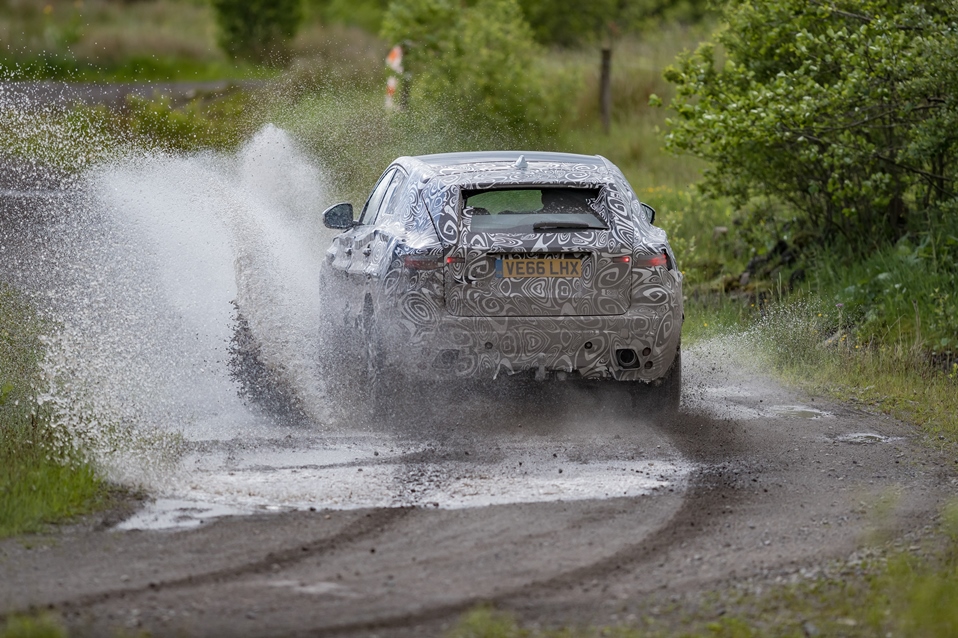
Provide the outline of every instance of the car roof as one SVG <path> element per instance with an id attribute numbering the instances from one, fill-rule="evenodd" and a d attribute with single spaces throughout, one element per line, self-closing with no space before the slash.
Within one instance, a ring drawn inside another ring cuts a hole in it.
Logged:
<path id="1" fill-rule="evenodd" d="M 596 167 L 606 167 L 606 160 L 600 156 L 555 152 L 531 151 L 477 151 L 475 152 L 461 152 L 434 154 L 417 156 L 412 158 L 435 168 L 450 167 L 462 165 L 482 164 L 493 163 L 497 164 L 514 163 L 522 157 L 529 162 L 538 162 L 564 164 L 586 165 Z"/>

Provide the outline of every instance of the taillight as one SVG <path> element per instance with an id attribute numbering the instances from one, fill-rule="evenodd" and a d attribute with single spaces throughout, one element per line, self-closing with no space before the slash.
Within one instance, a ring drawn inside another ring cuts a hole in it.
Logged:
<path id="1" fill-rule="evenodd" d="M 442 256 L 428 255 L 405 255 L 403 258 L 403 263 L 406 268 L 412 270 L 433 270 L 442 268 L 444 261 Z"/>
<path id="2" fill-rule="evenodd" d="M 451 255 L 446 257 L 445 262 L 447 264 L 455 264 L 464 263 L 465 261 L 464 257 L 454 256 Z"/>
<path id="3" fill-rule="evenodd" d="M 615 256 L 610 260 L 614 263 L 630 263 L 631 257 L 627 255 L 621 256 Z"/>
<path id="4" fill-rule="evenodd" d="M 636 260 L 635 264 L 639 267 L 646 267 L 648 268 L 660 266 L 666 266 L 668 262 L 667 254 L 664 251 L 663 253 L 656 255 L 639 256 Z"/>

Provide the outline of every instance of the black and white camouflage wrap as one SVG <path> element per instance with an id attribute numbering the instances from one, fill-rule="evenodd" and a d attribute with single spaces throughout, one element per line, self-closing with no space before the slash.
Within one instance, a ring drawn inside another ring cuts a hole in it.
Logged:
<path id="1" fill-rule="evenodd" d="M 375 327 L 391 362 L 408 373 L 435 378 L 454 376 L 488 378 L 530 370 L 571 373 L 587 378 L 652 381 L 666 375 L 679 345 L 682 320 L 682 277 L 663 231 L 648 222 L 639 201 L 620 171 L 604 158 L 560 154 L 524 153 L 528 166 L 517 168 L 518 152 L 405 157 L 395 161 L 403 181 L 388 205 L 391 213 L 374 228 L 359 226 L 338 237 L 327 253 L 328 263 L 338 284 L 344 323 L 350 326 L 370 325 L 363 313 L 376 315 Z M 462 191 L 516 186 L 599 188 L 600 196 L 593 210 L 608 228 L 567 232 L 491 233 L 472 232 L 470 211 L 463 207 Z M 495 257 L 512 256 L 571 256 L 582 260 L 581 278 L 501 278 L 495 274 Z M 433 256 L 445 265 L 429 270 L 408 268 L 403 262 L 406 255 Z M 618 367 L 614 354 L 620 348 L 646 353 L 635 368 Z M 664 254 L 669 255 L 666 265 L 648 265 L 648 258 Z M 357 253 L 364 253 L 362 266 L 357 263 Z"/>

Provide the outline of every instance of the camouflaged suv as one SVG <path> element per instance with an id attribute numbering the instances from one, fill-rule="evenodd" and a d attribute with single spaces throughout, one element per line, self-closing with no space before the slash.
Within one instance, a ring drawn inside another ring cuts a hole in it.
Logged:
<path id="1" fill-rule="evenodd" d="M 681 380 L 680 337 L 683 315 L 682 277 L 664 232 L 653 225 L 655 210 L 641 203 L 619 169 L 603 157 L 556 153 L 503 151 L 442 154 L 399 158 L 387 167 L 355 221 L 351 204 L 337 204 L 324 212 L 325 226 L 343 230 L 327 251 L 324 276 L 327 321 L 346 333 L 342 362 L 361 368 L 371 386 L 400 375 L 407 379 L 491 378 L 522 373 L 541 380 L 604 379 L 625 382 L 637 389 L 651 385 L 669 407 L 677 406 Z"/>

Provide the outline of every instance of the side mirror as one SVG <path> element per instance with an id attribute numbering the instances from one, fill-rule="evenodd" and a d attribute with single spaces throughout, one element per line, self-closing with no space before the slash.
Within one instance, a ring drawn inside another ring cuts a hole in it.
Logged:
<path id="1" fill-rule="evenodd" d="M 650 224 L 654 223 L 656 212 L 652 207 L 644 203 L 640 203 L 641 208 L 647 219 Z"/>
<path id="2" fill-rule="evenodd" d="M 325 210 L 323 214 L 323 220 L 325 227 L 333 229 L 349 229 L 356 225 L 353 216 L 353 208 L 351 203 L 340 203 L 332 206 Z"/>

